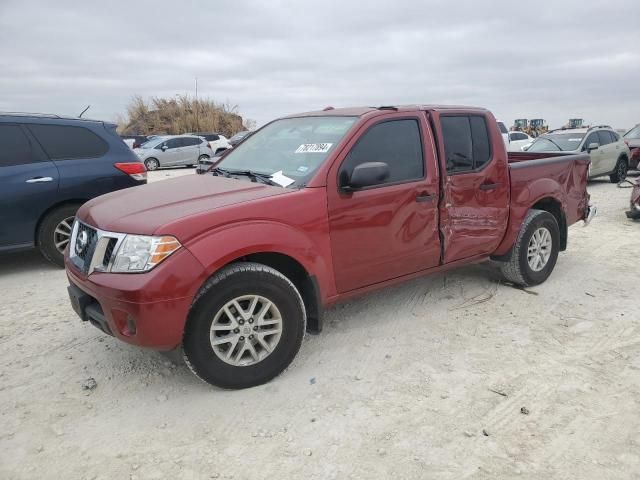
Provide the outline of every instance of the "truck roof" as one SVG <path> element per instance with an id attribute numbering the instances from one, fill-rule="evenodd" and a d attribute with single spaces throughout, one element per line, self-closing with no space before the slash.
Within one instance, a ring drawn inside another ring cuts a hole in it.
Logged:
<path id="1" fill-rule="evenodd" d="M 425 111 L 463 110 L 481 113 L 486 113 L 487 109 L 483 108 L 466 106 L 450 105 L 415 104 L 413 105 L 388 105 L 376 107 L 353 107 L 339 108 L 327 107 L 322 110 L 312 111 L 289 115 L 282 118 L 291 118 L 313 116 L 356 116 L 360 117 L 365 115 L 388 111 L 408 112 Z"/>

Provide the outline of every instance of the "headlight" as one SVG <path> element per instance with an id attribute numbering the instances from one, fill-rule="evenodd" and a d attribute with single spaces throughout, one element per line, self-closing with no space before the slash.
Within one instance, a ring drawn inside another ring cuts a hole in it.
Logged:
<path id="1" fill-rule="evenodd" d="M 119 247 L 112 265 L 111 272 L 125 273 L 132 272 L 144 272 L 150 270 L 172 254 L 182 246 L 177 239 L 171 236 L 163 236 L 157 237 L 153 236 L 131 235 L 127 235 L 124 239 Z"/>

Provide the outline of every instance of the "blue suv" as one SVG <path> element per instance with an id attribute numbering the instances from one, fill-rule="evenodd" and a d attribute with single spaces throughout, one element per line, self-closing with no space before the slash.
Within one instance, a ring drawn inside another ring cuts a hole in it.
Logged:
<path id="1" fill-rule="evenodd" d="M 146 168 L 116 133 L 116 125 L 106 122 L 46 115 L 0 113 L 0 253 L 37 247 L 46 259 L 63 267 L 63 253 L 70 239 L 73 221 L 77 210 L 87 200 L 109 192 L 146 183 Z"/>

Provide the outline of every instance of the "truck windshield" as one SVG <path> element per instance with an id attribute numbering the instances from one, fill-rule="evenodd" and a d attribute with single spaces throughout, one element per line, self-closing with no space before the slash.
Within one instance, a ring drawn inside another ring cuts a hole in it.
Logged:
<path id="1" fill-rule="evenodd" d="M 334 149 L 356 121 L 358 117 L 334 116 L 302 117 L 277 120 L 253 134 L 226 155 L 218 165 L 220 169 L 230 171 L 250 171 L 265 175 L 272 175 L 277 172 L 289 178 L 292 186 L 303 186 Z"/>
<path id="2" fill-rule="evenodd" d="M 585 134 L 583 133 L 567 133 L 565 134 L 549 134 L 539 137 L 533 142 L 528 150 L 530 152 L 561 151 L 574 151 L 578 149 Z"/>

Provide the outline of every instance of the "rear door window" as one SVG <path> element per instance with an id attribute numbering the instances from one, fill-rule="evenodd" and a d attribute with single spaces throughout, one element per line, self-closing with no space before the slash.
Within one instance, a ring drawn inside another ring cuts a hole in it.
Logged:
<path id="1" fill-rule="evenodd" d="M 49 125 L 29 124 L 28 127 L 51 159 L 56 160 L 88 158 L 94 158 L 103 156 L 108 150 L 108 144 L 97 135 L 88 129 L 83 127 L 62 125 Z"/>
<path id="2" fill-rule="evenodd" d="M 472 138 L 473 168 L 476 170 L 481 168 L 490 160 L 491 154 L 491 146 L 487 128 L 485 118 L 480 116 L 471 116 L 469 119 L 471 127 Z"/>
<path id="3" fill-rule="evenodd" d="M 192 146 L 199 145 L 202 141 L 201 139 L 193 137 L 185 137 L 187 138 L 183 138 L 183 145 L 186 146 Z"/>
<path id="4" fill-rule="evenodd" d="M 445 153 L 447 173 L 456 173 L 481 169 L 491 159 L 491 146 L 485 118 L 481 116 L 441 116 L 441 122 Z"/>
<path id="5" fill-rule="evenodd" d="M 32 162 L 31 146 L 29 140 L 22 129 L 19 125 L 6 125 L 0 124 L 0 167 L 27 164 Z"/>

